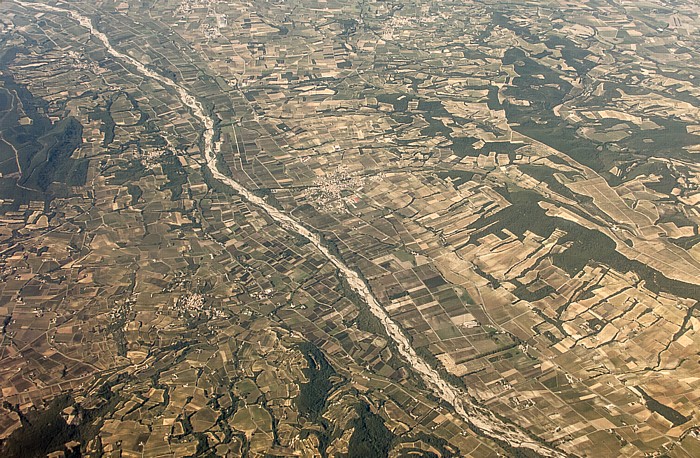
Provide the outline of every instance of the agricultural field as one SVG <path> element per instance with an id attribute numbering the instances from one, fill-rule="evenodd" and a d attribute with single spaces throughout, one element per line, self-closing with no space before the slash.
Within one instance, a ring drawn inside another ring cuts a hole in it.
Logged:
<path id="1" fill-rule="evenodd" d="M 39 1 L 0 1 L 0 437 L 1 456 L 458 457 L 694 457 L 700 455 L 700 160 L 700 4 L 697 0 L 634 2 L 371 0 L 157 0 Z"/>

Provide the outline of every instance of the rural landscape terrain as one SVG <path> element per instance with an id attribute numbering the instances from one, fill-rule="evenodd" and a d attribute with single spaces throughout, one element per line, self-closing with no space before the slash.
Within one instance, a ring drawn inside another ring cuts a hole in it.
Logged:
<path id="1" fill-rule="evenodd" d="M 700 457 L 700 0 L 61 0 L 0 0 L 0 456 L 15 457 L 446 457 Z"/>

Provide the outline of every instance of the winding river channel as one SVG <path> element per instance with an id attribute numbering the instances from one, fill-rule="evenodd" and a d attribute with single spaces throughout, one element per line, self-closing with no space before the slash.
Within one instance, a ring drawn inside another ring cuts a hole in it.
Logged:
<path id="1" fill-rule="evenodd" d="M 201 102 L 183 86 L 152 70 L 130 56 L 115 49 L 106 34 L 96 29 L 91 19 L 76 11 L 39 3 L 14 0 L 17 4 L 37 10 L 67 15 L 89 30 L 94 37 L 101 42 L 109 54 L 127 64 L 134 70 L 143 76 L 149 78 L 174 91 L 182 102 L 204 126 L 203 141 L 204 154 L 207 164 L 214 178 L 238 192 L 244 199 L 266 212 L 270 217 L 287 230 L 307 238 L 340 272 L 346 279 L 348 283 L 366 302 L 371 312 L 379 319 L 401 355 L 431 389 L 434 395 L 451 405 L 459 416 L 476 428 L 485 436 L 504 442 L 513 447 L 521 447 L 530 449 L 544 456 L 553 457 L 563 457 L 567 455 L 534 440 L 518 427 L 507 423 L 494 416 L 490 411 L 474 403 L 467 393 L 444 380 L 439 373 L 424 361 L 412 347 L 406 334 L 390 317 L 375 297 L 367 284 L 356 272 L 330 251 L 322 242 L 320 235 L 310 230 L 300 222 L 269 204 L 236 181 L 218 170 L 216 160 L 218 148 L 214 141 L 216 135 L 214 118 L 206 112 Z"/>

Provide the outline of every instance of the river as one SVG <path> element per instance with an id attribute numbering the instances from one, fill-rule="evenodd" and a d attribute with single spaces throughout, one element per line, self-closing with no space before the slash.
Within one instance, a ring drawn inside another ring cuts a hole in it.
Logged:
<path id="1" fill-rule="evenodd" d="M 138 73 L 152 79 L 173 90 L 181 101 L 203 125 L 204 155 L 207 165 L 215 179 L 231 187 L 250 203 L 260 208 L 285 229 L 307 238 L 341 273 L 346 279 L 349 285 L 365 300 L 370 310 L 382 323 L 388 336 L 392 339 L 401 355 L 431 389 L 434 395 L 451 405 L 460 417 L 480 429 L 485 436 L 505 442 L 511 446 L 531 449 L 544 456 L 557 457 L 566 457 L 564 453 L 537 442 L 515 425 L 506 424 L 486 409 L 474 404 L 466 393 L 445 381 L 438 372 L 425 362 L 412 347 L 407 336 L 396 322 L 392 320 L 375 297 L 366 283 L 356 272 L 330 251 L 322 242 L 320 235 L 308 229 L 300 222 L 272 206 L 230 177 L 220 172 L 216 165 L 217 147 L 214 140 L 216 134 L 214 117 L 208 115 L 200 101 L 183 86 L 148 68 L 130 56 L 115 49 L 106 35 L 95 28 L 91 20 L 87 17 L 75 11 L 44 4 L 15 0 L 16 3 L 25 7 L 68 15 L 90 31 L 103 45 L 109 54 L 135 68 Z"/>

